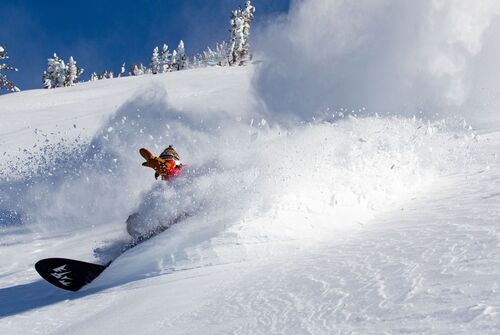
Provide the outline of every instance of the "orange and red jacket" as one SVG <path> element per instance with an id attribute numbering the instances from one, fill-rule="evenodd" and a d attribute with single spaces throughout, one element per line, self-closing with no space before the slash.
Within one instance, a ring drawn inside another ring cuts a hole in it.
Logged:
<path id="1" fill-rule="evenodd" d="M 173 160 L 166 160 L 165 165 L 167 169 L 167 173 L 161 175 L 161 179 L 164 180 L 169 180 L 174 177 L 181 176 L 182 174 L 182 169 L 183 165 L 176 165 L 175 161 Z"/>

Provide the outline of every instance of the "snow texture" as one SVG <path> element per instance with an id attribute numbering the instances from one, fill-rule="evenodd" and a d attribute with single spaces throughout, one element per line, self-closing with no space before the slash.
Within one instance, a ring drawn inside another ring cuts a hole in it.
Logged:
<path id="1" fill-rule="evenodd" d="M 369 14 L 383 16 L 389 9 L 403 14 L 415 11 L 415 19 L 432 22 L 438 8 L 448 14 L 448 1 L 401 5 L 376 0 L 362 5 L 335 1 L 305 1 L 297 4 L 288 19 L 298 34 L 310 35 L 304 13 L 317 13 L 318 26 L 326 16 L 353 11 L 360 15 L 349 29 L 339 22 L 332 49 L 325 48 L 301 84 L 305 89 L 299 100 L 292 94 L 283 97 L 283 89 L 293 93 L 299 83 L 297 72 L 285 71 L 300 51 L 292 48 L 283 73 L 270 71 L 275 49 L 268 49 L 262 64 L 244 67 L 214 67 L 85 83 L 55 90 L 34 90 L 0 96 L 0 173 L 0 334 L 85 334 L 96 333 L 187 334 L 494 334 L 500 332 L 500 267 L 499 194 L 500 176 L 500 120 L 487 109 L 474 110 L 470 121 L 460 117 L 475 98 L 473 86 L 463 100 L 448 100 L 449 85 L 429 80 L 427 69 L 413 90 L 397 90 L 391 103 L 387 93 L 401 80 L 394 78 L 379 87 L 381 106 L 389 107 L 382 117 L 362 103 L 373 100 L 379 81 L 367 78 L 357 92 L 356 109 L 337 109 L 331 102 L 341 95 L 328 84 L 323 92 L 314 90 L 319 68 L 331 73 L 333 81 L 355 69 L 346 63 L 337 72 L 328 66 L 332 54 L 347 62 L 339 48 L 345 38 L 343 50 L 353 50 L 371 38 L 382 39 Z M 65 257 L 94 262 L 107 262 L 128 240 L 124 221 L 137 211 L 146 215 L 145 229 L 153 228 L 181 215 L 186 216 L 167 230 L 121 255 L 92 283 L 77 293 L 63 292 L 37 277 L 33 264 L 44 257 Z M 154 180 L 152 170 L 142 167 L 138 148 L 145 147 L 158 154 L 171 143 L 188 166 L 184 175 L 168 183 Z M 467 70 L 479 79 L 484 64 L 475 68 L 476 58 L 488 49 L 490 18 L 477 34 L 468 30 Z M 430 105 L 414 118 L 407 110 L 395 108 L 406 100 L 414 108 L 417 95 L 428 97 L 427 80 L 436 84 Z M 485 3 L 471 9 L 464 3 L 457 9 L 465 21 L 494 12 Z M 434 56 L 441 37 L 429 34 L 427 42 L 416 39 L 416 49 Z M 377 53 L 366 53 L 367 67 L 375 69 L 374 59 L 383 60 Z M 398 16 L 403 33 L 413 23 Z M 401 51 L 410 52 L 411 41 L 401 40 Z M 451 113 L 445 101 L 454 101 L 458 113 Z M 328 113 L 319 113 L 318 105 L 331 106 Z M 276 27 L 270 27 L 267 36 L 273 36 Z M 354 79 L 344 83 L 353 90 Z M 405 63 L 414 74 L 419 70 Z"/>

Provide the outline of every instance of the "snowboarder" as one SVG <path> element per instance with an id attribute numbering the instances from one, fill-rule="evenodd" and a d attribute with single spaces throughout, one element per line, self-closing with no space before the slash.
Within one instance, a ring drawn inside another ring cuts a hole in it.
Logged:
<path id="1" fill-rule="evenodd" d="M 181 175 L 182 168 L 183 166 L 180 160 L 180 157 L 174 148 L 170 144 L 160 155 L 159 157 L 154 156 L 151 152 L 144 148 L 140 149 L 140 154 L 147 160 L 141 165 L 151 168 L 155 170 L 155 179 L 161 176 L 161 180 L 169 180 L 173 177 Z"/>
<path id="2" fill-rule="evenodd" d="M 148 150 L 143 148 L 140 149 L 140 155 L 147 161 L 142 163 L 143 166 L 151 168 L 155 170 L 155 179 L 161 178 L 161 180 L 168 181 L 177 176 L 181 176 L 183 165 L 180 160 L 180 156 L 170 144 L 158 157 L 156 156 Z M 127 227 L 127 231 L 137 242 L 155 235 L 165 230 L 170 226 L 180 220 L 184 215 L 174 218 L 169 218 L 164 224 L 156 226 L 149 227 L 148 220 L 148 213 L 141 213 L 137 212 L 130 215 L 126 221 Z"/>

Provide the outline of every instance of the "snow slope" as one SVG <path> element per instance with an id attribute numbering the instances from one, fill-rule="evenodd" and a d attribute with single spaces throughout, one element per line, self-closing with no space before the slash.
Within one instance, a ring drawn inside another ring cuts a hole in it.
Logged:
<path id="1" fill-rule="evenodd" d="M 399 117 L 346 117 L 285 127 L 267 122 L 260 113 L 250 83 L 253 67 L 224 69 L 213 68 L 84 84 L 72 88 L 49 91 L 32 91 L 1 96 L 2 118 L 12 126 L 2 123 L 2 148 L 5 152 L 1 188 L 2 255 L 0 285 L 1 333 L 91 333 L 97 329 L 123 333 L 382 333 L 487 333 L 498 328 L 498 220 L 497 187 L 500 180 L 500 165 L 496 156 L 500 135 L 494 132 L 477 135 L 466 126 L 449 122 L 428 122 Z M 78 293 L 63 292 L 40 280 L 32 265 L 42 257 L 59 256 L 105 262 L 126 239 L 124 220 L 137 209 L 149 214 L 153 224 L 183 212 L 190 216 L 165 232 L 120 256 L 96 281 Z M 169 144 L 174 144 L 190 167 L 185 176 L 170 184 L 153 180 L 151 172 L 141 167 L 137 149 L 143 146 L 159 151 Z M 12 165 L 29 157 L 30 166 L 12 170 Z M 47 138 L 47 143 L 40 143 L 40 134 Z"/>
<path id="2" fill-rule="evenodd" d="M 5 334 L 93 334 L 97 333 L 150 334 L 490 334 L 499 333 L 500 185 L 500 129 L 497 70 L 500 50 L 497 46 L 500 7 L 493 1 L 473 2 L 429 1 L 406 3 L 377 0 L 364 4 L 328 0 L 296 1 L 288 17 L 269 27 L 257 40 L 263 61 L 246 67 L 201 69 L 100 81 L 54 90 L 34 90 L 0 96 L 0 269 L 0 333 Z M 104 263 L 114 258 L 128 241 L 124 220 L 134 212 L 143 214 L 145 231 L 183 215 L 175 226 L 119 256 L 95 281 L 76 293 L 61 291 L 42 280 L 35 272 L 33 264 L 41 258 L 58 256 Z M 158 153 L 172 143 L 187 165 L 184 175 L 170 183 L 154 180 L 152 171 L 142 167 L 138 149 L 144 147 Z"/>

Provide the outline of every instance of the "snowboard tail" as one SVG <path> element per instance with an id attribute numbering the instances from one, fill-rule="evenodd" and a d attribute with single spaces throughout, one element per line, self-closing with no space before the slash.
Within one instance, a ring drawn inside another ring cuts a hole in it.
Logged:
<path id="1" fill-rule="evenodd" d="M 105 265 L 91 263 L 65 258 L 49 258 L 40 260 L 35 264 L 35 268 L 42 278 L 57 287 L 66 290 L 73 291 L 77 291 L 87 284 L 91 282 L 96 278 L 118 257 L 125 252 L 146 241 L 169 228 L 173 224 L 190 215 L 182 214 L 167 224 L 155 228 L 155 229 L 134 237 L 131 242 L 126 245 L 120 252 L 120 254 L 115 257 Z M 137 213 L 130 216 L 137 219 L 138 215 Z"/>
<path id="2" fill-rule="evenodd" d="M 47 258 L 39 261 L 35 264 L 35 268 L 42 278 L 59 288 L 71 291 L 77 291 L 85 285 L 91 282 L 103 272 L 107 267 L 107 266 L 69 259 L 61 258 Z"/>

